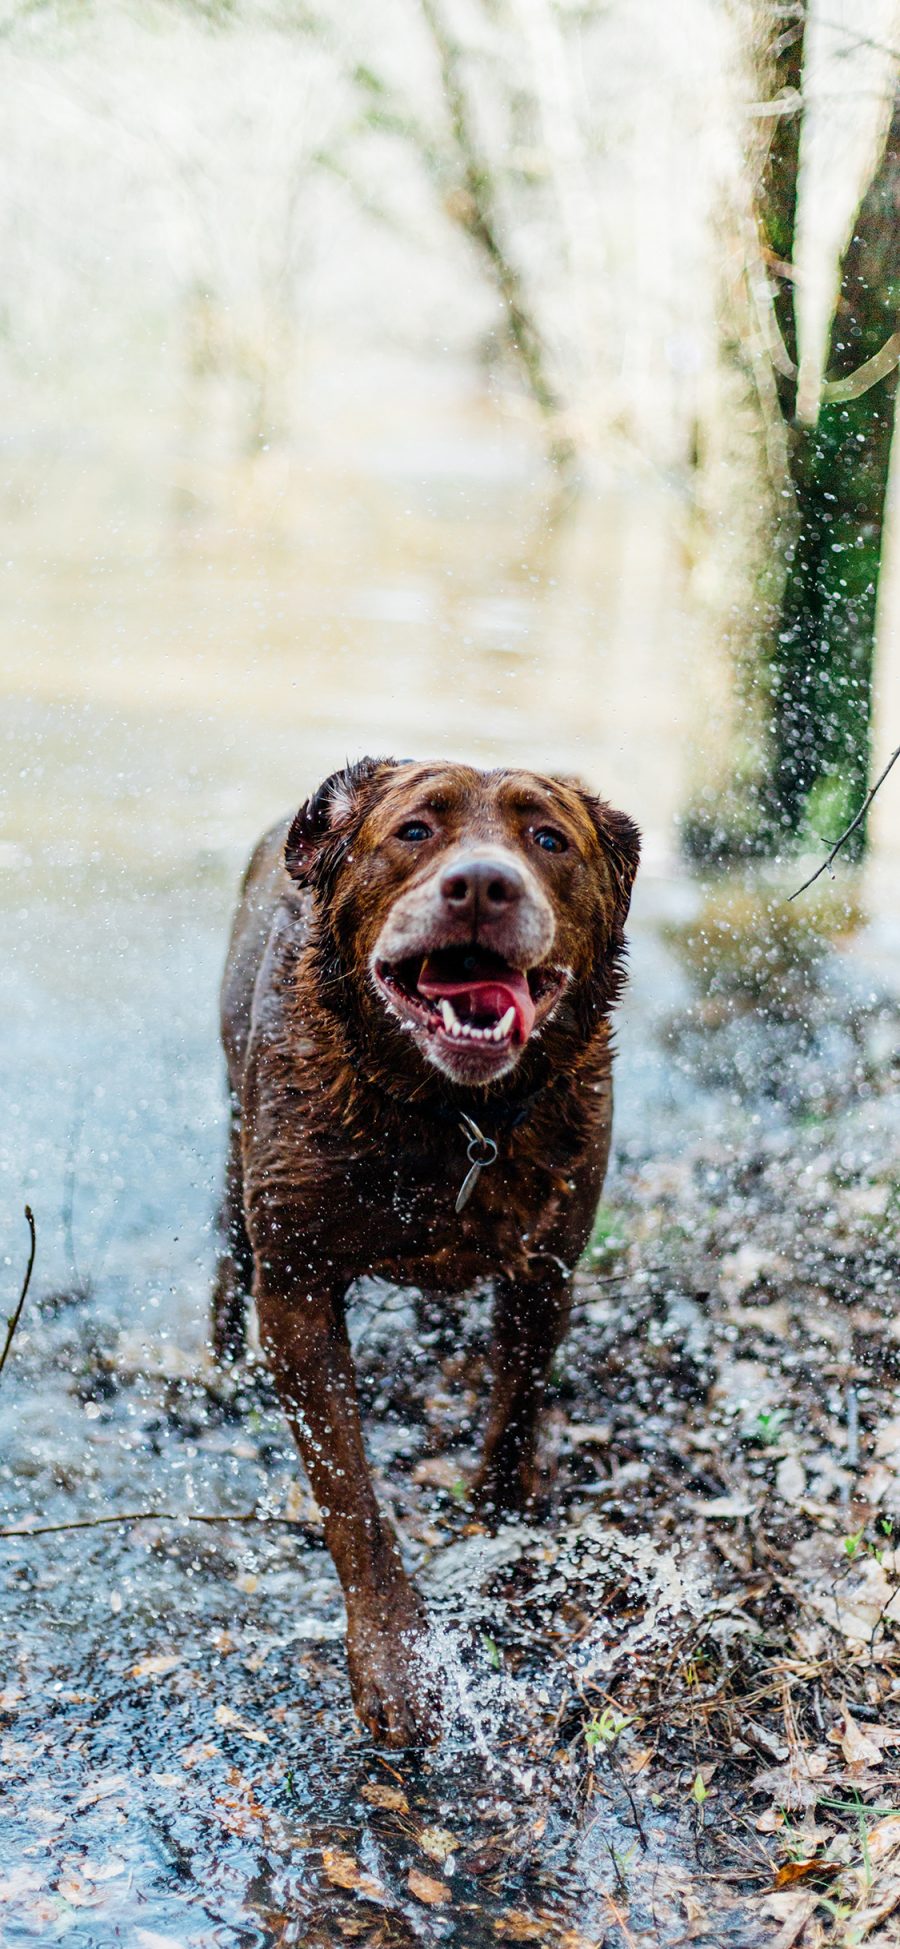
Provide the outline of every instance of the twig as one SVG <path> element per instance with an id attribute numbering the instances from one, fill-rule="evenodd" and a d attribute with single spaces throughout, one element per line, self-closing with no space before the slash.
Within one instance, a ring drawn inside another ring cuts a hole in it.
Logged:
<path id="1" fill-rule="evenodd" d="M 854 818 L 841 834 L 820 866 L 790 897 L 791 902 L 810 887 L 825 871 L 830 869 L 834 860 L 846 841 L 860 825 L 867 813 L 875 797 L 900 755 L 900 745 L 894 751 L 876 782 L 869 792 L 860 809 Z"/>
<path id="2" fill-rule="evenodd" d="M 232 1524 L 286 1527 L 302 1535 L 304 1540 L 324 1545 L 324 1533 L 312 1523 L 286 1516 L 266 1515 L 254 1510 L 249 1512 L 225 1512 L 221 1514 L 146 1509 L 47 1525 L 0 1528 L 0 1539 L 36 1537 L 154 1520 L 179 1523 Z"/>
<path id="3" fill-rule="evenodd" d="M 13 1313 L 8 1320 L 8 1329 L 0 1360 L 0 1374 L 2 1374 L 19 1321 L 28 1291 L 34 1266 L 36 1250 L 36 1231 L 34 1218 L 30 1205 L 25 1205 L 25 1217 L 30 1231 L 30 1250 L 24 1278 L 17 1304 Z"/>

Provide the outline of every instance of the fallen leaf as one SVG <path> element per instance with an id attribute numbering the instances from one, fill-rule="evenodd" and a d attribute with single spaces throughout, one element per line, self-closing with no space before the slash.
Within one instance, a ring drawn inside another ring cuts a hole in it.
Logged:
<path id="1" fill-rule="evenodd" d="M 709 1499 L 697 1498 L 690 1499 L 690 1504 L 695 1513 L 708 1520 L 723 1520 L 749 1517 L 755 1514 L 757 1505 L 745 1497 L 734 1495 Z"/>
<path id="2" fill-rule="evenodd" d="M 650 1746 L 645 1748 L 636 1749 L 626 1755 L 622 1763 L 623 1770 L 632 1775 L 640 1774 L 653 1758 L 653 1750 Z"/>
<path id="3" fill-rule="evenodd" d="M 409 1811 L 408 1802 L 405 1794 L 401 1789 L 379 1782 L 365 1783 L 361 1789 L 361 1797 L 371 1805 L 385 1810 L 405 1813 Z"/>
<path id="4" fill-rule="evenodd" d="M 610 1443 L 612 1435 L 612 1424 L 606 1421 L 591 1423 L 569 1423 L 567 1431 L 570 1442 L 576 1446 L 605 1446 Z"/>
<path id="5" fill-rule="evenodd" d="M 802 1755 L 802 1767 L 789 1764 L 769 1768 L 754 1777 L 750 1784 L 750 1791 L 755 1794 L 763 1794 L 769 1799 L 788 1809 L 813 1807 L 819 1797 L 819 1784 L 828 1774 L 833 1764 L 832 1757 L 825 1753 L 807 1752 Z"/>
<path id="6" fill-rule="evenodd" d="M 11 1902 L 40 1891 L 43 1885 L 43 1877 L 39 1870 L 20 1864 L 12 1869 L 11 1873 L 0 1880 L 0 1903 Z"/>
<path id="7" fill-rule="evenodd" d="M 242 1718 L 228 1704 L 222 1704 L 216 1708 L 214 1715 L 217 1725 L 237 1731 L 244 1736 L 255 1743 L 268 1743 L 268 1734 L 255 1728 Z"/>
<path id="8" fill-rule="evenodd" d="M 757 1831 L 765 1833 L 777 1832 L 784 1824 L 785 1818 L 783 1811 L 773 1806 L 760 1816 L 755 1823 Z"/>
<path id="9" fill-rule="evenodd" d="M 762 1912 L 766 1917 L 782 1924 L 778 1934 L 767 1943 L 766 1949 L 792 1949 L 815 1910 L 819 1898 L 813 1893 L 797 1890 L 786 1890 L 768 1896 L 762 1903 Z"/>
<path id="10" fill-rule="evenodd" d="M 870 1862 L 876 1864 L 883 1861 L 900 1846 L 900 1814 L 893 1814 L 883 1819 L 868 1831 L 866 1848 Z"/>
<path id="11" fill-rule="evenodd" d="M 775 1481 L 777 1492 L 782 1499 L 790 1504 L 797 1504 L 806 1492 L 806 1471 L 798 1456 L 789 1453 L 778 1465 Z"/>
<path id="12" fill-rule="evenodd" d="M 62 1899 L 72 1906 L 85 1907 L 96 1905 L 104 1899 L 95 1888 L 83 1881 L 79 1874 L 70 1872 L 61 1877 L 56 1885 L 57 1892 Z"/>
<path id="13" fill-rule="evenodd" d="M 429 1905 L 441 1905 L 451 1900 L 451 1890 L 447 1884 L 432 1878 L 413 1868 L 409 1870 L 408 1883 L 410 1891 L 418 1900 Z"/>
<path id="14" fill-rule="evenodd" d="M 217 1754 L 219 1750 L 218 1746 L 213 1742 L 205 1741 L 195 1741 L 185 1749 L 181 1757 L 181 1764 L 184 1769 L 189 1771 L 202 1761 L 211 1758 Z"/>
<path id="15" fill-rule="evenodd" d="M 541 1941 L 545 1934 L 543 1926 L 534 1918 L 523 1911 L 509 1910 L 494 1922 L 495 1933 L 514 1941 Z"/>
<path id="16" fill-rule="evenodd" d="M 891 1876 L 888 1881 L 879 1887 L 874 1901 L 863 1910 L 855 1913 L 853 1920 L 856 1940 L 861 1941 L 874 1928 L 894 1914 L 900 1905 L 900 1876 Z M 892 1941 L 896 1942 L 896 1936 L 892 1933 Z"/>
<path id="17" fill-rule="evenodd" d="M 509 1845 L 503 1837 L 496 1837 L 485 1842 L 465 1858 L 464 1867 L 466 1872 L 476 1877 L 492 1873 L 505 1859 L 509 1850 Z"/>
<path id="18" fill-rule="evenodd" d="M 841 1864 L 826 1861 L 819 1856 L 808 1860 L 790 1862 L 779 1868 L 775 1876 L 774 1885 L 776 1889 L 788 1887 L 814 1876 L 832 1878 L 841 1871 Z"/>
<path id="19" fill-rule="evenodd" d="M 881 1752 L 879 1746 L 864 1733 L 853 1718 L 845 1701 L 842 1706 L 843 1724 L 839 1740 L 844 1757 L 850 1766 L 878 1766 L 881 1762 Z"/>
<path id="20" fill-rule="evenodd" d="M 116 1878 L 126 1872 L 126 1863 L 121 1857 L 111 1857 L 102 1862 L 87 1859 L 82 1862 L 80 1872 L 86 1880 L 97 1883 L 102 1882 Z"/>
<path id="21" fill-rule="evenodd" d="M 443 1862 L 458 1849 L 460 1844 L 456 1836 L 438 1827 L 430 1827 L 422 1830 L 418 1836 L 418 1844 L 427 1855 L 439 1862 Z"/>
<path id="22" fill-rule="evenodd" d="M 874 1455 L 880 1459 L 894 1459 L 900 1465 L 900 1417 L 879 1423 L 874 1431 Z"/>
<path id="23" fill-rule="evenodd" d="M 167 1653 L 150 1655 L 140 1660 L 130 1669 L 129 1676 L 138 1679 L 160 1676 L 174 1669 L 181 1661 L 179 1654 Z"/>
<path id="24" fill-rule="evenodd" d="M 379 1901 L 385 1898 L 385 1890 L 377 1880 L 363 1870 L 352 1856 L 336 1849 L 326 1848 L 321 1851 L 325 1876 L 333 1885 L 357 1894 L 365 1899 Z"/>

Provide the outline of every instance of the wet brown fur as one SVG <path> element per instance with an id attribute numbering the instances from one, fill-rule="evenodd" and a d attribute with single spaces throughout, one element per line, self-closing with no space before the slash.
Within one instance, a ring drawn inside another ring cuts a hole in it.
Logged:
<path id="1" fill-rule="evenodd" d="M 398 1745 L 426 1731 L 430 1708 L 417 1654 L 425 1622 L 422 1604 L 402 1568 L 395 1538 L 375 1502 L 363 1449 L 344 1314 L 346 1288 L 369 1272 L 435 1294 L 461 1293 L 486 1278 L 494 1284 L 493 1390 L 483 1461 L 473 1491 L 489 1515 L 521 1508 L 534 1496 L 537 1421 L 546 1370 L 568 1322 L 571 1271 L 587 1242 L 608 1159 L 612 1105 L 609 1015 L 623 981 L 623 931 L 640 843 L 633 823 L 571 782 L 527 773 L 366 760 L 327 781 L 295 817 L 267 834 L 252 858 L 233 932 L 223 992 L 223 1034 L 234 1106 L 223 1216 L 225 1239 L 214 1305 L 214 1343 L 221 1358 L 242 1351 L 246 1295 L 252 1284 L 263 1340 L 319 1505 L 347 1603 L 349 1671 L 357 1712 L 374 1733 Z M 573 979 L 555 1013 L 525 1048 L 515 1069 L 487 1087 L 461 1087 L 439 1072 L 387 1011 L 368 974 L 373 945 L 393 903 L 421 866 L 394 836 L 400 823 L 425 805 L 436 809 L 442 844 L 496 842 L 526 855 L 553 907 L 557 932 L 552 958 L 570 965 Z M 500 1154 L 459 1216 L 453 1204 L 467 1166 L 463 1110 L 497 1140 Z M 559 857 L 537 853 L 529 837 L 535 821 L 546 814 L 566 831 L 570 849 Z"/>

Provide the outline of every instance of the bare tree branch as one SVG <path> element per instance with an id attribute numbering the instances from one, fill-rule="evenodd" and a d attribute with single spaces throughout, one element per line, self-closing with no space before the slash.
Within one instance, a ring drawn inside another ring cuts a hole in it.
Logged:
<path id="1" fill-rule="evenodd" d="M 24 1278 L 17 1304 L 8 1321 L 8 1329 L 0 1360 L 0 1375 L 5 1366 L 15 1332 L 17 1328 L 29 1287 L 34 1266 L 36 1250 L 36 1231 L 34 1218 L 30 1206 L 25 1205 L 25 1217 L 30 1231 L 30 1249 Z"/>
<path id="2" fill-rule="evenodd" d="M 436 0 L 420 0 L 422 13 L 436 49 L 453 135 L 463 168 L 463 186 L 447 203 L 448 211 L 480 247 L 489 264 L 506 312 L 509 335 L 536 403 L 549 420 L 561 415 L 561 403 L 547 375 L 545 350 L 538 327 L 529 307 L 521 278 L 506 251 L 496 221 L 492 183 L 473 125 L 463 77 L 459 48 L 445 22 Z M 575 457 L 571 438 L 557 434 L 551 441 L 551 453 L 557 465 L 566 466 Z"/>
<path id="3" fill-rule="evenodd" d="M 894 332 L 875 354 L 843 379 L 823 383 L 822 398 L 825 403 L 838 403 L 858 398 L 892 372 L 900 362 L 900 332 Z"/>
<path id="4" fill-rule="evenodd" d="M 859 826 L 866 815 L 877 793 L 900 755 L 900 745 L 894 751 L 883 771 L 870 791 L 854 818 L 841 834 L 820 866 L 789 898 L 794 900 L 814 883 L 825 871 L 830 869 L 834 860 L 846 841 Z"/>
<path id="5" fill-rule="evenodd" d="M 145 1509 L 46 1525 L 12 1527 L 0 1529 L 0 1539 L 37 1537 L 149 1521 L 184 1523 L 252 1525 L 262 1527 L 286 1527 L 309 1542 L 324 1546 L 324 1536 L 322 1530 L 310 1522 L 285 1516 L 270 1515 L 254 1510 L 247 1512 L 201 1513 L 184 1511 L 176 1512 L 159 1509 Z"/>

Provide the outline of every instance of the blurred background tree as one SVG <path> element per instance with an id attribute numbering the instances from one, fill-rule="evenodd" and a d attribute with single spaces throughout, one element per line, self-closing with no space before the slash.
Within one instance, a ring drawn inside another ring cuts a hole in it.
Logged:
<path id="1" fill-rule="evenodd" d="M 896 6 L 861 1 L 841 20 L 839 7 L 783 5 L 769 9 L 763 62 L 778 109 L 760 188 L 760 216 L 775 317 L 773 352 L 780 405 L 788 431 L 786 447 L 790 495 L 782 525 L 786 570 L 772 646 L 773 754 L 770 796 L 760 824 L 776 844 L 786 831 L 833 839 L 860 809 L 868 784 L 877 606 L 900 349 L 900 119 L 896 97 L 900 18 Z M 852 844 L 861 849 L 865 834 L 861 827 Z"/>
<path id="2" fill-rule="evenodd" d="M 12 389 L 5 507 L 24 554 L 89 563 L 114 546 L 150 549 L 158 563 L 227 545 L 233 569 L 261 535 L 304 547 L 311 520 L 299 486 L 345 451 L 364 412 L 399 426 L 420 382 L 433 402 L 450 372 L 471 371 L 514 469 L 527 449 L 532 493 L 528 547 L 510 541 L 511 574 L 569 595 L 543 647 L 557 699 L 574 680 L 558 632 L 582 626 L 596 645 L 588 706 L 599 723 L 615 629 L 627 636 L 636 716 L 622 719 L 619 743 L 645 731 L 650 771 L 670 768 L 688 851 L 706 862 L 831 835 L 860 803 L 868 773 L 876 611 L 893 422 L 900 132 L 894 113 L 900 32 L 897 0 L 677 0 L 378 0 L 317 0 L 0 0 L 0 64 L 8 116 L 0 227 L 5 275 L 0 351 Z M 693 694 L 673 719 L 673 668 L 685 662 Z M 130 639 L 127 657 L 151 671 L 152 651 Z"/>

